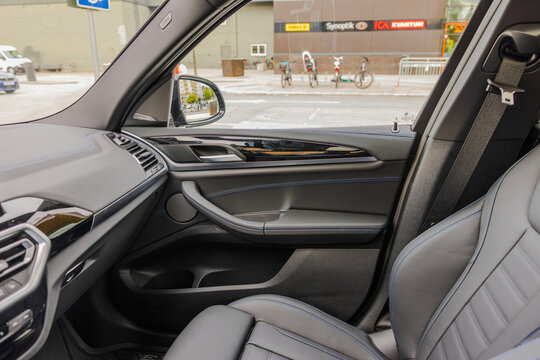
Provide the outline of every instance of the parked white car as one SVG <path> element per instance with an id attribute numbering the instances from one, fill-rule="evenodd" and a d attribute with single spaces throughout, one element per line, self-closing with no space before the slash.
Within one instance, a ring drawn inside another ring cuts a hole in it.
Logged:
<path id="1" fill-rule="evenodd" d="M 12 46 L 0 45 L 0 71 L 8 72 L 13 74 L 25 72 L 23 65 L 26 63 L 31 63 L 31 60 L 22 56 L 17 50 L 16 48 Z"/>

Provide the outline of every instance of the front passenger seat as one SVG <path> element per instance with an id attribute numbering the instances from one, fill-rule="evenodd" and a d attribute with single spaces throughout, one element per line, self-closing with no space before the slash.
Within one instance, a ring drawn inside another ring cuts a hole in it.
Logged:
<path id="1" fill-rule="evenodd" d="M 511 349 L 539 341 L 540 329 L 540 147 L 522 159 L 495 183 L 486 196 L 438 224 L 416 238 L 403 250 L 393 266 L 390 282 L 390 306 L 392 327 L 401 359 L 488 359 Z M 165 360 L 315 360 L 386 359 L 364 332 L 304 303 L 286 297 L 271 295 L 260 295 L 242 299 L 226 306 L 213 306 L 200 313 L 180 335 L 166 354 Z"/>

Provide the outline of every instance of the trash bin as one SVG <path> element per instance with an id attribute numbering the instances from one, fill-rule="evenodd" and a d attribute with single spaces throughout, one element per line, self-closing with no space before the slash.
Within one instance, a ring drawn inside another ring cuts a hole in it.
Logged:
<path id="1" fill-rule="evenodd" d="M 219 105 L 218 101 L 216 100 L 210 100 L 209 103 L 209 115 L 212 116 L 216 115 L 218 113 Z"/>
<path id="2" fill-rule="evenodd" d="M 244 76 L 244 59 L 223 59 L 222 62 L 222 68 L 223 76 Z"/>
<path id="3" fill-rule="evenodd" d="M 36 81 L 36 76 L 34 68 L 32 63 L 30 62 L 22 64 L 24 67 L 27 80 L 27 81 L 32 82 Z"/>

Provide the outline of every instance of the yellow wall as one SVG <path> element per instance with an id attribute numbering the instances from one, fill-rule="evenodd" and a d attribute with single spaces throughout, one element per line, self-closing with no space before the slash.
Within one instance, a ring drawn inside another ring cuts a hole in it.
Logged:
<path id="1" fill-rule="evenodd" d="M 247 59 L 248 66 L 252 66 L 253 61 L 264 59 L 251 56 L 251 44 L 258 44 L 262 43 L 267 45 L 267 54 L 266 59 L 272 57 L 274 53 L 274 16 L 272 3 L 250 3 L 228 19 L 225 24 L 219 26 L 195 48 L 196 58 L 198 68 L 217 68 L 221 67 L 221 58 L 238 58 Z M 190 53 L 182 62 L 191 69 L 193 67 L 192 54 Z"/>
<path id="2" fill-rule="evenodd" d="M 65 4 L 39 4 L 35 5 L 16 5 L 0 6 L 0 45 L 9 45 L 14 46 L 24 55 L 30 58 L 39 66 L 61 64 L 65 67 L 70 67 L 75 71 L 92 71 L 92 59 L 86 10 L 69 7 Z M 135 33 L 135 20 L 133 7 L 138 6 L 140 22 L 142 26 L 151 13 L 148 7 L 120 1 L 111 1 L 111 12 L 95 11 L 94 15 L 97 38 L 100 68 L 104 63 L 110 63 L 123 47 L 118 32 L 119 26 L 124 25 L 126 29 L 126 37 L 128 41 Z"/>

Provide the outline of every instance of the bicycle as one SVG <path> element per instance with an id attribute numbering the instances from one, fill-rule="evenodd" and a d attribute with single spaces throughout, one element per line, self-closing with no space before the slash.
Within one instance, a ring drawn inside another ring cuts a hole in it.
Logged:
<path id="1" fill-rule="evenodd" d="M 284 89 L 288 83 L 289 86 L 293 85 L 292 84 L 292 74 L 290 66 L 290 63 L 292 63 L 295 61 L 284 61 L 280 63 L 280 69 L 282 73 L 281 76 L 281 84 Z"/>
<path id="2" fill-rule="evenodd" d="M 355 75 L 354 82 L 355 84 L 358 88 L 363 89 L 367 88 L 373 83 L 374 79 L 374 75 L 371 71 L 367 70 L 367 64 L 369 61 L 367 57 L 363 57 L 361 61 L 361 68 L 360 72 Z"/>
<path id="3" fill-rule="evenodd" d="M 337 88 L 339 83 L 341 80 L 341 73 L 340 64 L 342 59 L 343 61 L 343 56 L 337 57 L 333 56 L 334 62 L 335 73 L 334 74 L 335 87 Z"/>
<path id="4" fill-rule="evenodd" d="M 303 60 L 304 70 L 308 73 L 309 83 L 312 88 L 316 85 L 318 86 L 319 84 L 317 76 L 317 73 L 315 59 L 313 59 L 311 55 L 308 51 L 304 51 L 303 54 Z"/>

